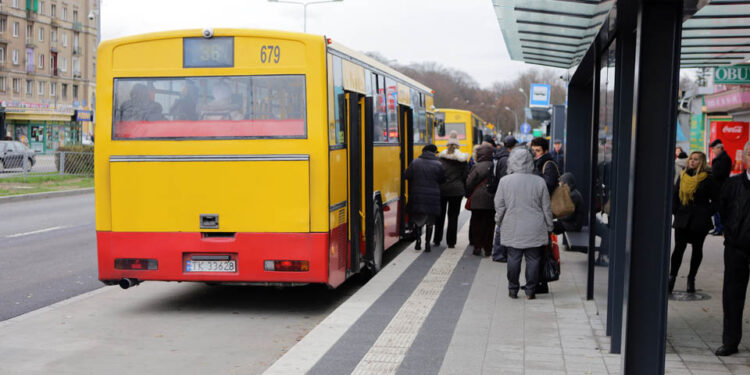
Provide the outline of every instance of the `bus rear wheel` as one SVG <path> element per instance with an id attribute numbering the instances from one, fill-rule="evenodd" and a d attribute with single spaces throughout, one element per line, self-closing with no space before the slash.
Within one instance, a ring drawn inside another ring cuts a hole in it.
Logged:
<path id="1" fill-rule="evenodd" d="M 368 268 L 367 270 L 368 277 L 371 277 L 378 273 L 382 268 L 383 255 L 384 251 L 384 224 L 382 210 L 376 201 L 373 208 L 373 234 L 371 238 L 373 242 L 373 248 L 372 259 L 367 260 Z"/>

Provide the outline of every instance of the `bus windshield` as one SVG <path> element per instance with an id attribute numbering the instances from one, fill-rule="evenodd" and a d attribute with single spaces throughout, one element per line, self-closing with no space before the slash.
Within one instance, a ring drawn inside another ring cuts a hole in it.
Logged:
<path id="1" fill-rule="evenodd" d="M 454 131 L 458 134 L 458 139 L 466 139 L 466 123 L 447 122 L 445 125 L 445 136 L 437 136 L 434 138 L 442 140 L 448 139 L 451 132 Z"/>
<path id="2" fill-rule="evenodd" d="M 276 75 L 271 76 L 178 77 L 174 78 L 118 78 L 114 79 L 113 128 L 113 139 L 177 139 L 182 138 L 205 139 L 268 138 L 306 138 L 306 114 L 305 77 L 301 75 Z"/>

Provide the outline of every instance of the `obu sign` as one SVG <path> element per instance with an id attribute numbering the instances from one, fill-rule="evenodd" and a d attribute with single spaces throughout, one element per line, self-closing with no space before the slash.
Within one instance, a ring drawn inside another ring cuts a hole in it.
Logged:
<path id="1" fill-rule="evenodd" d="M 714 68 L 714 83 L 721 84 L 750 84 L 750 64 L 741 64 L 727 67 L 718 67 Z"/>

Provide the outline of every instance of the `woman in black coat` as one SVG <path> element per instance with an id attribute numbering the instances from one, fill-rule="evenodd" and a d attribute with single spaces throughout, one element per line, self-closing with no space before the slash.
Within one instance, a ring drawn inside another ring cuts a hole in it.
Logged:
<path id="1" fill-rule="evenodd" d="M 495 148 L 488 144 L 482 144 L 477 150 L 477 162 L 471 169 L 467 178 L 466 185 L 466 193 L 469 198 L 466 208 L 471 210 L 470 226 L 469 231 L 469 241 L 471 246 L 473 246 L 473 254 L 481 256 L 483 250 L 485 256 L 491 255 L 493 243 L 495 222 L 494 220 L 495 213 L 494 196 L 487 189 L 487 185 L 490 168 L 493 164 L 492 159 Z"/>
<path id="2" fill-rule="evenodd" d="M 671 265 L 669 281 L 669 294 L 673 291 L 677 275 L 688 243 L 692 245 L 692 253 L 687 284 L 687 293 L 695 293 L 695 278 L 703 256 L 702 252 L 704 240 L 708 233 L 713 227 L 711 219 L 718 207 L 719 190 L 714 179 L 708 171 L 705 153 L 694 151 L 689 156 L 686 169 L 680 176 L 674 188 L 673 207 L 675 238 L 675 245 L 671 260 Z"/>
<path id="3" fill-rule="evenodd" d="M 425 251 L 430 252 L 430 238 L 432 234 L 432 227 L 440 213 L 440 184 L 445 181 L 445 171 L 443 166 L 437 158 L 437 147 L 433 144 L 429 144 L 423 147 L 421 155 L 410 164 L 405 173 L 409 184 L 409 192 L 407 208 L 409 215 L 410 222 L 414 225 L 417 236 L 415 250 L 421 250 L 421 227 L 426 225 L 426 242 Z"/>

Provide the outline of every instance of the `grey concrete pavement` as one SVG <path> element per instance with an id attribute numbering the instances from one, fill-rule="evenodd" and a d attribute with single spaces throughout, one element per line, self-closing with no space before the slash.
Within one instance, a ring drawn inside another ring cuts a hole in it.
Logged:
<path id="1" fill-rule="evenodd" d="M 101 287 L 97 273 L 93 194 L 88 194 L 31 201 L 0 204 L 0 321 L 10 318 Z"/>

